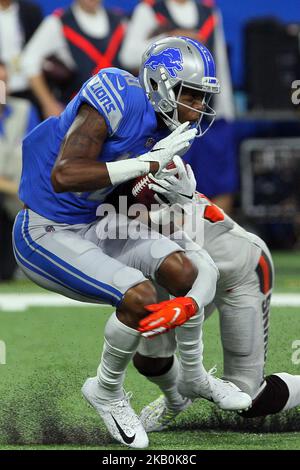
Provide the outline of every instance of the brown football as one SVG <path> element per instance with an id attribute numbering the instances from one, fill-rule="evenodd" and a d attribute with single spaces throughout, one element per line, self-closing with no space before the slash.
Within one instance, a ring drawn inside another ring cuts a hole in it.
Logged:
<path id="1" fill-rule="evenodd" d="M 135 178 L 131 183 L 131 188 L 130 192 L 134 199 L 134 202 L 145 205 L 149 209 L 151 209 L 151 205 L 156 204 L 157 206 L 158 202 L 155 198 L 155 192 L 148 187 L 151 182 L 158 184 L 151 179 L 151 173 L 143 176 Z M 167 166 L 167 170 L 176 167 L 172 160 Z M 163 195 L 159 194 L 160 199 L 161 199 L 167 203 L 169 202 L 165 199 Z"/>

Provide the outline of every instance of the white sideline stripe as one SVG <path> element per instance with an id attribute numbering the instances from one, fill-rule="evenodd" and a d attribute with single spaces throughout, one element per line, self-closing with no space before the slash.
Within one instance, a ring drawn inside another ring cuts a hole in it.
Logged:
<path id="1" fill-rule="evenodd" d="M 57 294 L 36 294 L 32 293 L 20 294 L 15 293 L 11 294 L 0 294 L 0 310 L 7 311 L 22 311 L 26 310 L 30 307 L 36 306 L 47 307 L 98 307 L 111 307 L 107 304 L 95 304 L 76 301 Z M 273 294 L 272 299 L 272 306 L 279 307 L 300 307 L 300 294 Z"/>
<path id="2" fill-rule="evenodd" d="M 272 306 L 285 307 L 283 306 L 292 307 L 299 307 L 300 305 L 300 294 L 273 294 L 272 296 L 272 300 L 271 304 Z"/>
<path id="3" fill-rule="evenodd" d="M 56 294 L 41 294 L 27 293 L 25 294 L 0 294 L 0 310 L 9 311 L 24 311 L 31 307 L 37 306 L 48 307 L 81 307 L 85 306 L 90 307 L 95 307 L 99 306 L 104 307 L 111 307 L 107 304 L 99 304 L 87 303 L 78 301 Z"/>

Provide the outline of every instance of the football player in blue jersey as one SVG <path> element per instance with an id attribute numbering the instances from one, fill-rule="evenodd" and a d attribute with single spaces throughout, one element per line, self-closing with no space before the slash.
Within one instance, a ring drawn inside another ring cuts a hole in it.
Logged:
<path id="1" fill-rule="evenodd" d="M 210 257 L 195 252 L 192 259 L 174 241 L 162 236 L 152 238 L 148 227 L 142 225 L 140 238 L 110 239 L 104 231 L 105 217 L 99 222 L 96 215 L 96 208 L 116 186 L 138 176 L 151 172 L 158 176 L 175 154 L 184 154 L 197 134 L 204 134 L 203 117 L 214 118 L 215 113 L 208 103 L 210 96 L 220 91 L 213 60 L 208 50 L 198 42 L 185 38 L 166 38 L 151 46 L 145 54 L 139 80 L 126 72 L 115 68 L 103 69 L 85 84 L 59 117 L 50 118 L 38 126 L 25 138 L 23 146 L 23 169 L 20 187 L 20 198 L 24 203 L 24 208 L 17 216 L 13 232 L 14 250 L 17 262 L 30 279 L 45 288 L 75 299 L 96 303 L 107 302 L 116 307 L 116 311 L 107 322 L 104 334 L 104 348 L 97 376 L 86 381 L 82 393 L 102 417 L 111 435 L 122 444 L 139 448 L 148 446 L 147 435 L 139 419 L 131 408 L 128 395 L 123 390 L 125 371 L 140 342 L 139 321 L 147 315 L 146 305 L 157 303 L 156 291 L 150 279 L 154 279 L 176 297 L 188 295 L 190 301 L 183 300 L 181 307 L 187 318 L 195 314 L 213 299 L 218 272 Z"/>

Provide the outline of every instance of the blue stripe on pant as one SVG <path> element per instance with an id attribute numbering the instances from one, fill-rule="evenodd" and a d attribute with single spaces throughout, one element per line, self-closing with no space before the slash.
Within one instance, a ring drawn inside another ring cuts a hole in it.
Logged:
<path id="1" fill-rule="evenodd" d="M 100 299 L 108 302 L 115 306 L 119 305 L 123 298 L 123 294 L 113 287 L 100 281 L 90 277 L 85 274 L 46 249 L 34 241 L 29 234 L 29 212 L 26 210 L 20 212 L 16 219 L 13 236 L 14 240 L 16 257 L 19 263 L 28 269 L 45 278 L 83 296 L 91 298 Z"/>

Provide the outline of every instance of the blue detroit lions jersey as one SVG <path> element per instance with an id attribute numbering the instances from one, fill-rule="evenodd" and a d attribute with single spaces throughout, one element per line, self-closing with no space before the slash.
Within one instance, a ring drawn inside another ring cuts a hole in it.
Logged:
<path id="1" fill-rule="evenodd" d="M 59 117 L 51 117 L 34 129 L 23 141 L 23 168 L 19 193 L 20 199 L 32 210 L 42 216 L 58 223 L 74 224 L 89 223 L 96 219 L 96 210 L 99 205 L 113 188 L 112 186 L 95 192 L 75 193 L 55 193 L 51 183 L 51 173 L 59 152 L 63 140 L 74 120 L 81 105 L 86 103 L 95 108 L 105 120 L 108 128 L 109 135 L 98 158 L 98 162 L 106 162 L 135 157 L 149 151 L 156 141 L 161 138 L 161 132 L 157 128 L 157 121 L 155 112 L 137 78 L 122 70 L 115 68 L 110 68 L 102 70 L 86 82 L 78 93 Z"/>

